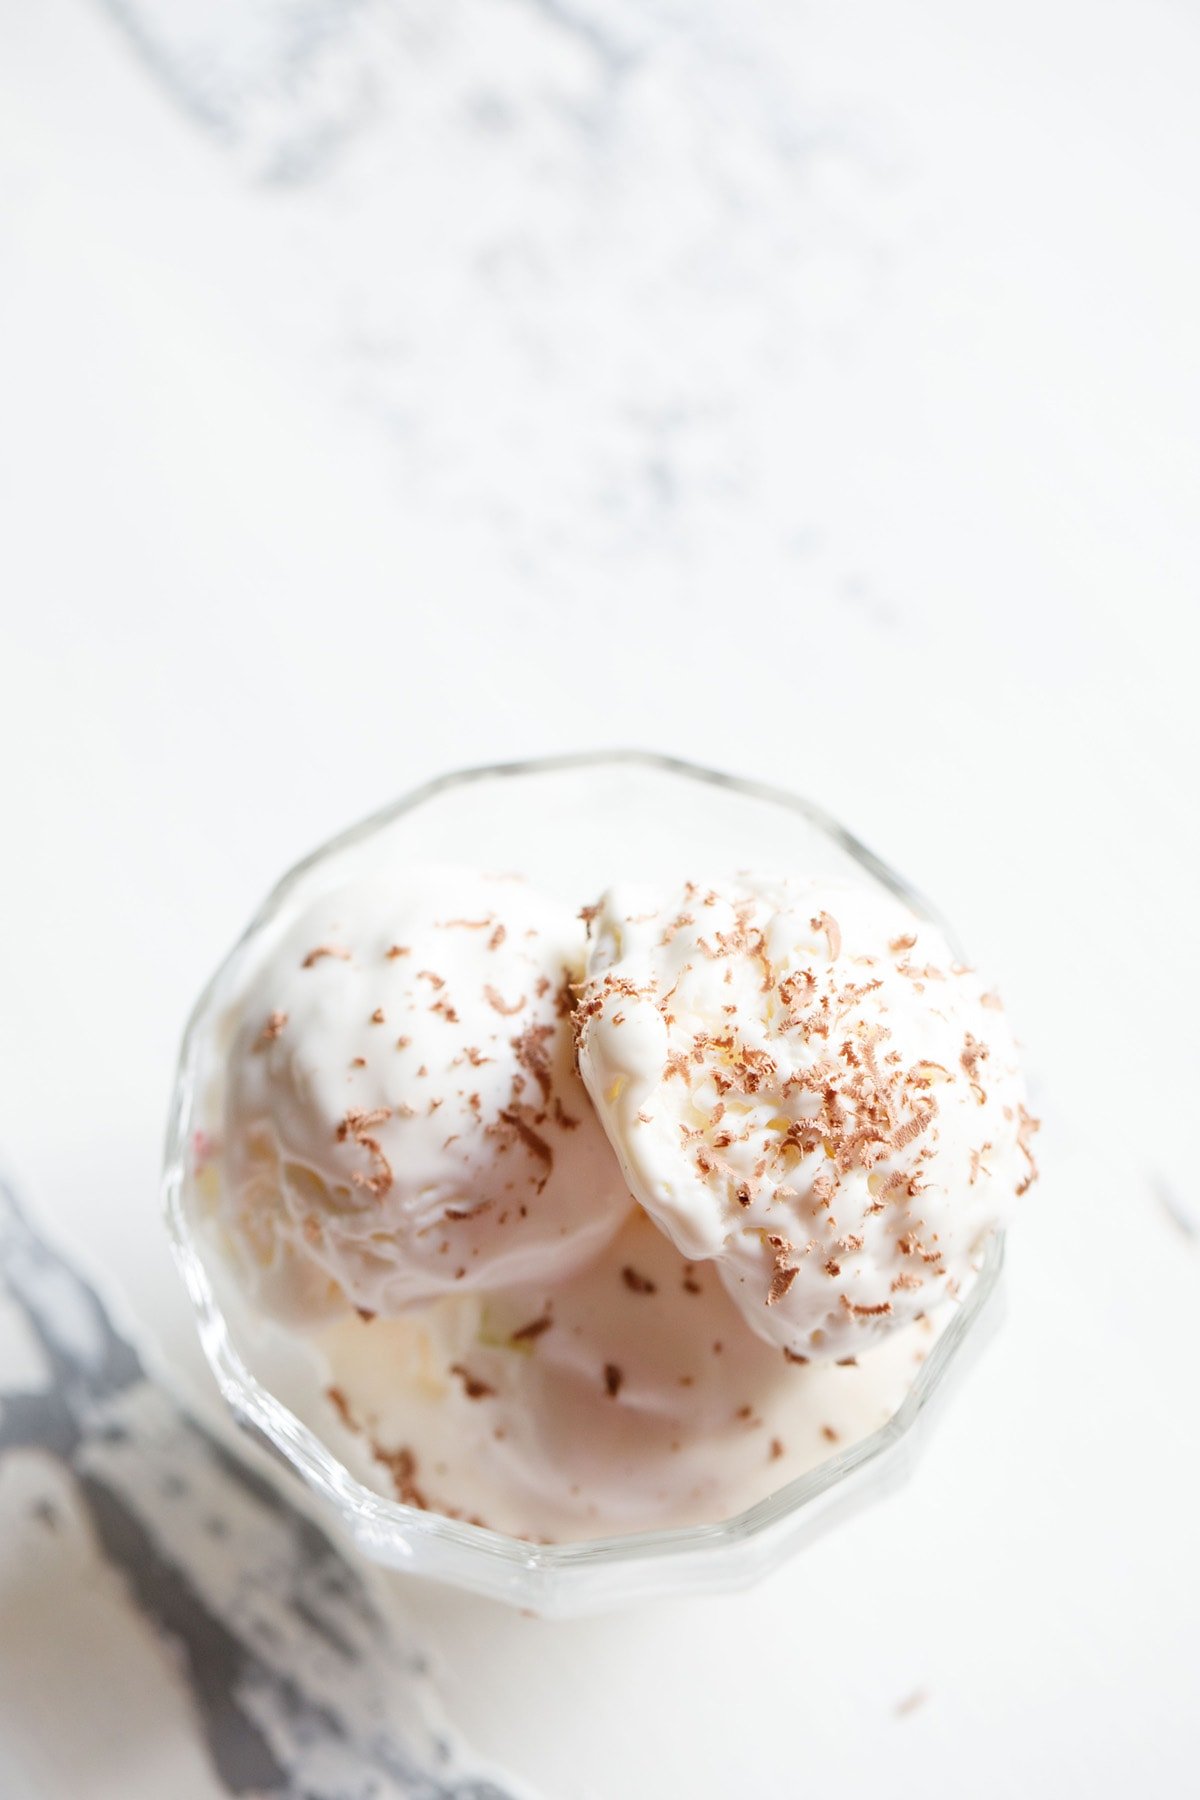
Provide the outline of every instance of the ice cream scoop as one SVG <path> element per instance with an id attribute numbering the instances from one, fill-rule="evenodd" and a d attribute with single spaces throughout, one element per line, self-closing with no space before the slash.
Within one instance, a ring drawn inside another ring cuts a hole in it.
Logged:
<path id="1" fill-rule="evenodd" d="M 941 932 L 884 891 L 858 882 L 742 876 L 664 893 L 614 888 L 593 911 L 588 976 L 577 1013 L 581 1072 L 636 1197 L 686 1257 L 713 1264 L 752 1331 L 796 1356 L 838 1360 L 956 1295 L 992 1232 L 1033 1178 L 1030 1119 L 1014 1041 L 997 996 L 955 957 Z"/>
<path id="2" fill-rule="evenodd" d="M 209 1153 L 217 1179 L 216 1215 L 261 1306 L 299 1324 L 348 1306 L 383 1315 L 457 1289 L 488 1289 L 568 1274 L 602 1249 L 632 1205 L 623 1178 L 575 1070 L 570 984 L 582 971 L 584 931 L 576 916 L 521 881 L 448 866 L 374 870 L 310 903 L 244 976 L 229 1015 L 219 1134 Z"/>
<path id="3" fill-rule="evenodd" d="M 713 1521 L 732 1515 L 881 1425 L 901 1402 L 933 1337 L 917 1324 L 879 1347 L 855 1367 L 801 1366 L 749 1331 L 710 1263 L 690 1263 L 638 1208 L 613 1241 L 576 1275 L 499 1294 L 451 1296 L 392 1321 L 338 1323 L 318 1339 L 334 1412 L 326 1426 L 363 1476 L 411 1502 L 521 1536 L 561 1541 Z"/>

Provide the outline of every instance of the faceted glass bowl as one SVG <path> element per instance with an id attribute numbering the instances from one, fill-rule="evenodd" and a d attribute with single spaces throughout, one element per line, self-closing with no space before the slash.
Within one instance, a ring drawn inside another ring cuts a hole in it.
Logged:
<path id="1" fill-rule="evenodd" d="M 162 1190 L 174 1251 L 196 1311 L 202 1345 L 225 1400 L 240 1423 L 257 1432 L 330 1508 L 364 1555 L 381 1564 L 442 1581 L 549 1616 L 576 1616 L 668 1594 L 725 1590 L 755 1580 L 850 1510 L 906 1474 L 934 1404 L 996 1321 L 1004 1238 L 994 1238 L 977 1276 L 917 1372 L 904 1400 L 884 1425 L 739 1514 L 717 1523 L 558 1545 L 538 1545 L 412 1507 L 366 1487 L 281 1398 L 224 1270 L 192 1218 L 191 1148 L 212 1071 L 222 1055 L 221 1020 L 240 970 L 299 909 L 336 881 L 350 854 L 358 872 L 374 851 L 518 872 L 575 907 L 616 880 L 671 880 L 738 869 L 864 876 L 900 897 L 923 918 L 936 918 L 927 903 L 820 808 L 787 793 L 657 755 L 618 751 L 470 769 L 432 781 L 320 848 L 284 876 L 199 999 L 184 1036 L 169 1123 Z"/>

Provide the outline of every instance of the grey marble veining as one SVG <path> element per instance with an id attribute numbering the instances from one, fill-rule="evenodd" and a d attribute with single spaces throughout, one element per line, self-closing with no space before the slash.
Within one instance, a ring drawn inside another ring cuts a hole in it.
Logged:
<path id="1" fill-rule="evenodd" d="M 98 1548 L 182 1672 L 213 1768 L 229 1793 L 283 1800 L 504 1800 L 505 1789 L 464 1771 L 436 1716 L 424 1660 L 413 1647 L 395 1643 L 361 1576 L 327 1537 L 192 1419 L 149 1377 L 139 1355 L 92 1286 L 36 1232 L 10 1190 L 0 1185 L 0 1345 L 0 1470 L 23 1453 L 59 1464 L 78 1498 Z M 30 1504 L 28 1525 L 56 1530 L 56 1503 L 41 1497 Z"/>
<path id="2" fill-rule="evenodd" d="M 102 0 L 161 85 L 223 144 L 231 176 L 258 189 L 264 260 L 282 279 L 302 378 L 369 423 L 386 450 L 398 503 L 450 534 L 469 532 L 480 553 L 544 596 L 591 571 L 597 581 L 703 579 L 737 538 L 754 543 L 764 589 L 785 591 L 824 549 L 805 448 L 819 390 L 871 316 L 905 242 L 913 203 L 901 146 L 881 121 L 819 79 L 788 0 L 469 0 L 279 0 L 252 8 L 178 0 Z M 862 581 L 846 548 L 829 574 L 854 604 Z"/>

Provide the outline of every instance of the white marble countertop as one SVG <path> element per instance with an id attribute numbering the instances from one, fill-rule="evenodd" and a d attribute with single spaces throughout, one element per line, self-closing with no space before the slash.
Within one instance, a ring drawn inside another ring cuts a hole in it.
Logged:
<path id="1" fill-rule="evenodd" d="M 258 0 L 0 0 L 0 728 L 6 856 L 0 958 L 0 1157 L 38 1234 L 112 1300 L 103 1355 L 95 1301 L 6 1210 L 0 1418 L 0 1789 L 6 1800 L 527 1793 L 549 1800 L 842 1796 L 1194 1794 L 1200 1630 L 1199 1204 L 1194 1176 L 1198 715 L 1200 316 L 1200 12 L 1187 0 L 1016 0 L 1003 8 L 775 0 Z M 1007 992 L 1043 1113 L 1042 1178 L 1012 1239 L 1006 1328 L 947 1412 L 911 1484 L 747 1594 L 574 1624 L 547 1624 L 437 1590 L 376 1583 L 219 1452 L 223 1422 L 157 1216 L 157 1159 L 177 1036 L 196 990 L 280 868 L 342 824 L 446 767 L 617 742 L 666 750 L 808 791 L 936 898 Z"/>

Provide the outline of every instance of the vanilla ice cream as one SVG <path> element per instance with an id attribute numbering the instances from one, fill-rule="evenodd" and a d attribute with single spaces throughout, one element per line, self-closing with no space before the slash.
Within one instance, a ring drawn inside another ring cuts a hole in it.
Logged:
<path id="1" fill-rule="evenodd" d="M 410 1502 L 516 1535 L 554 1542 L 707 1522 L 731 1516 L 881 1426 L 899 1406 L 936 1334 L 928 1322 L 898 1332 L 854 1366 L 802 1365 L 749 1331 L 710 1263 L 690 1263 L 638 1208 L 613 1241 L 575 1276 L 497 1294 L 454 1295 L 396 1319 L 363 1324 L 353 1317 L 323 1332 L 316 1342 L 328 1378 L 325 1432 L 365 1480 Z"/>
<path id="2" fill-rule="evenodd" d="M 986 1240 L 1033 1178 L 1029 1119 L 1016 1049 L 999 1001 L 973 970 L 961 966 L 938 930 L 881 889 L 846 880 L 774 879 L 745 875 L 666 893 L 614 888 L 593 912 L 588 977 L 577 1013 L 581 1072 L 634 1194 L 686 1257 L 714 1266 L 752 1332 L 800 1357 L 838 1360 L 954 1297 L 973 1268 Z"/>
<path id="3" fill-rule="evenodd" d="M 575 915 L 516 879 L 439 866 L 370 873 L 311 902 L 245 975 L 230 1009 L 216 1128 L 204 1147 L 209 1205 L 248 1284 L 263 1309 L 300 1324 L 347 1307 L 385 1316 L 440 1294 L 565 1278 L 603 1248 L 632 1206 L 623 1178 L 575 1070 L 570 984 L 582 971 L 585 931 Z"/>
<path id="4" fill-rule="evenodd" d="M 450 865 L 365 862 L 253 939 L 228 980 L 204 1065 L 188 1181 L 194 1217 L 219 1239 L 277 1380 L 298 1383 L 286 1400 L 364 1480 L 406 1502 L 529 1539 L 562 1542 L 727 1519 L 865 1437 L 895 1415 L 991 1233 L 1032 1178 L 1031 1130 L 1013 1042 L 997 999 L 929 924 L 882 890 L 850 881 L 744 876 L 667 892 L 617 888 L 580 914 L 520 881 Z"/>

